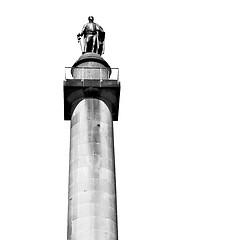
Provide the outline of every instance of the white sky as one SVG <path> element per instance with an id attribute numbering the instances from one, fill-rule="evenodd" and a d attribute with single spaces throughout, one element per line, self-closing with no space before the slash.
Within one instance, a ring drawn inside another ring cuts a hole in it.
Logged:
<path id="1" fill-rule="evenodd" d="M 169 240 L 230 240 L 240 240 L 240 105 L 240 32 L 240 1 L 224 0 L 178 1 L 174 0 L 156 1 L 55 1 L 4 0 L 0 5 L 1 40 L 0 49 L 1 83 L 0 106 L 1 111 L 0 138 L 1 142 L 0 159 L 0 240 L 54 240 L 66 240 L 67 226 L 67 210 L 69 131 L 69 122 L 63 121 L 63 92 L 64 68 L 73 64 L 80 55 L 80 48 L 77 42 L 76 35 L 87 21 L 88 15 L 93 15 L 96 22 L 102 26 L 106 32 L 106 52 L 103 56 L 111 66 L 120 68 L 121 93 L 119 119 L 114 125 L 117 180 L 119 235 L 120 240 L 144 239 Z"/>

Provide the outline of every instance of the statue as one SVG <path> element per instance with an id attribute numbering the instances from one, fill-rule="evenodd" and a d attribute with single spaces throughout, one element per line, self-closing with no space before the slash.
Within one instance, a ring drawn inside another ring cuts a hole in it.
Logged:
<path id="1" fill-rule="evenodd" d="M 82 31 L 77 35 L 78 41 L 78 43 L 79 41 L 82 49 L 81 40 L 81 36 L 84 36 L 83 42 L 83 46 L 82 53 L 91 52 L 97 53 L 101 55 L 104 53 L 105 48 L 104 43 L 105 37 L 105 33 L 102 27 L 95 23 L 94 24 L 94 20 L 93 16 L 90 16 L 88 17 L 89 23 L 85 24 L 83 27 Z"/>

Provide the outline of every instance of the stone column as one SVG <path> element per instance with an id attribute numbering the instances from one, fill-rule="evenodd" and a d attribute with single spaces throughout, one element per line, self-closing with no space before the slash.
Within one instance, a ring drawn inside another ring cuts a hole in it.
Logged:
<path id="1" fill-rule="evenodd" d="M 91 98 L 87 98 L 80 101 L 74 110 L 71 119 L 70 167 L 69 178 L 69 190 L 68 229 L 68 240 L 117 240 L 117 220 L 116 197 L 115 172 L 114 159 L 113 126 L 112 115 L 108 107 L 102 100 Z"/>

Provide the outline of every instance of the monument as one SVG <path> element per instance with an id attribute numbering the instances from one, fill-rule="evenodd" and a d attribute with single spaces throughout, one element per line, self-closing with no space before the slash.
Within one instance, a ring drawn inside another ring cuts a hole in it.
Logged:
<path id="1" fill-rule="evenodd" d="M 79 59 L 75 62 L 71 68 L 65 68 L 72 74 L 64 80 L 64 120 L 71 120 L 70 135 L 70 151 L 69 174 L 68 213 L 68 240 L 118 240 L 115 170 L 114 144 L 113 131 L 113 121 L 118 121 L 118 115 L 120 91 L 120 84 L 117 73 L 116 77 L 111 76 L 116 69 L 111 69 L 109 65 L 101 56 L 103 52 L 103 29 L 98 25 L 93 22 L 93 18 L 89 16 L 89 25 L 85 25 L 78 37 L 84 36 L 84 44 L 82 54 Z"/>

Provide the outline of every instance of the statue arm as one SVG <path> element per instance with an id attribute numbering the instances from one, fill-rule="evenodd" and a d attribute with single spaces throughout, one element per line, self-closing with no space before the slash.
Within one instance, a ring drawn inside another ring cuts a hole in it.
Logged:
<path id="1" fill-rule="evenodd" d="M 85 24 L 82 29 L 82 31 L 78 34 L 81 36 L 83 36 L 85 32 L 86 26 L 86 24 Z"/>
<path id="2" fill-rule="evenodd" d="M 96 23 L 96 27 L 97 31 L 104 32 L 103 28 L 97 24 Z"/>

